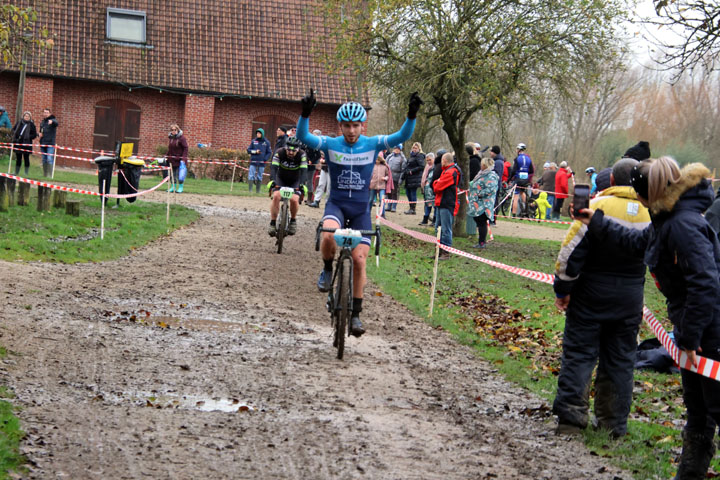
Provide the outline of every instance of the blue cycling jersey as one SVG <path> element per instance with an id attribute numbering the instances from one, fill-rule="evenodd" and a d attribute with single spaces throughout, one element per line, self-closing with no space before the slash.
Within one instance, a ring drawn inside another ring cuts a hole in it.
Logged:
<path id="1" fill-rule="evenodd" d="M 512 179 L 526 180 L 530 178 L 534 172 L 534 171 L 531 159 L 527 154 L 520 153 L 515 160 Z"/>
<path id="2" fill-rule="evenodd" d="M 309 119 L 301 116 L 298 122 L 296 136 L 301 142 L 310 147 L 324 152 L 329 172 L 331 185 L 329 199 L 336 202 L 357 202 L 367 204 L 369 200 L 369 186 L 375 162 L 379 152 L 409 140 L 414 132 L 415 120 L 407 119 L 399 131 L 390 135 L 381 135 L 370 137 L 361 135 L 356 143 L 351 145 L 346 142 L 343 136 L 335 137 L 322 136 L 318 137 L 309 133 Z"/>

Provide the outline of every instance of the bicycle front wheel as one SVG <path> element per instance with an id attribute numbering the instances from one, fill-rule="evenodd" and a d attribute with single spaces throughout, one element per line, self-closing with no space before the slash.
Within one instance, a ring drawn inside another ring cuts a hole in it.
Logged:
<path id="1" fill-rule="evenodd" d="M 289 221 L 288 218 L 288 205 L 286 200 L 283 200 L 278 217 L 277 230 L 276 236 L 277 252 L 278 254 L 282 253 L 283 240 L 286 234 Z"/>
<path id="2" fill-rule="evenodd" d="M 336 317 L 334 334 L 337 348 L 337 359 L 343 359 L 345 337 L 346 331 L 349 327 L 351 314 L 352 302 L 352 257 L 348 254 L 341 254 L 338 264 L 338 272 L 336 296 L 337 306 L 335 313 Z"/>

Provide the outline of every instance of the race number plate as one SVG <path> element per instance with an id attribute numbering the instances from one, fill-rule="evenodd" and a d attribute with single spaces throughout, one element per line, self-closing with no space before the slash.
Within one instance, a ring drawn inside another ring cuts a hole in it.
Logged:
<path id="1" fill-rule="evenodd" d="M 280 187 L 280 192 L 281 198 L 286 199 L 290 199 L 294 193 L 294 189 L 289 187 L 282 187 L 281 189 Z"/>
<path id="2" fill-rule="evenodd" d="M 337 245 L 342 248 L 348 248 L 352 250 L 359 245 L 362 240 L 362 236 L 361 232 L 357 230 L 347 229 L 339 229 L 334 232 L 334 239 Z"/>

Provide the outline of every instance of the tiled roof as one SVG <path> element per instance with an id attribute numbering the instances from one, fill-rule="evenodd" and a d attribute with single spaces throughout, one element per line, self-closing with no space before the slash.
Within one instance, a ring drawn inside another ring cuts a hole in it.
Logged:
<path id="1" fill-rule="evenodd" d="M 331 74 L 312 52 L 318 49 L 332 48 L 331 42 L 323 38 L 326 29 L 317 10 L 321 4 L 316 0 L 267 1 L 255 0 L 224 1 L 200 0 L 155 1 L 151 0 L 56 0 L 48 2 L 23 0 L 10 2 L 16 5 L 33 5 L 39 10 L 39 26 L 48 28 L 55 45 L 44 54 L 29 57 L 28 73 L 119 83 L 131 86 L 142 85 L 175 90 L 298 101 L 311 86 L 317 89 L 320 103 L 339 104 L 351 99 L 367 102 L 367 93 L 358 98 L 358 83 L 355 74 Z M 144 11 L 147 16 L 147 49 L 106 41 L 106 12 L 108 7 Z"/>

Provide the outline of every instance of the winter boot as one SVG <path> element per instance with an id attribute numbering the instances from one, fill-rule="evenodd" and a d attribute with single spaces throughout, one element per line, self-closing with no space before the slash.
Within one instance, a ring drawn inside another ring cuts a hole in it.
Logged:
<path id="1" fill-rule="evenodd" d="M 28 178 L 29 172 L 29 167 L 27 166 L 25 166 L 24 170 L 26 178 L 27 176 Z"/>
<path id="2" fill-rule="evenodd" d="M 700 480 L 705 478 L 711 461 L 715 452 L 715 446 L 713 442 L 713 437 L 709 437 L 702 433 L 690 433 L 684 430 L 683 435 L 683 446 L 677 473 L 674 480 Z"/>
<path id="3" fill-rule="evenodd" d="M 181 183 L 180 183 L 177 188 L 177 193 L 182 193 L 183 191 L 183 185 L 185 184 Z"/>
<path id="4" fill-rule="evenodd" d="M 16 165 L 15 171 L 14 174 L 16 176 L 18 176 L 20 171 L 20 165 Z"/>
<path id="5" fill-rule="evenodd" d="M 170 186 L 169 190 L 167 190 L 171 193 L 174 192 L 175 189 L 174 184 L 175 183 L 171 183 Z"/>
<path id="6" fill-rule="evenodd" d="M 424 215 L 422 221 L 418 224 L 421 225 L 428 225 L 429 216 L 428 215 Z"/>
<path id="7" fill-rule="evenodd" d="M 260 190 L 262 181 L 260 180 L 256 180 L 256 193 L 260 193 Z"/>
<path id="8" fill-rule="evenodd" d="M 51 174 L 51 169 L 47 168 L 52 166 L 46 163 L 44 163 L 42 164 L 43 168 L 43 176 L 45 177 L 49 177 Z"/>
<path id="9" fill-rule="evenodd" d="M 252 193 L 252 191 L 254 180 L 248 180 L 248 182 L 249 192 Z"/>

